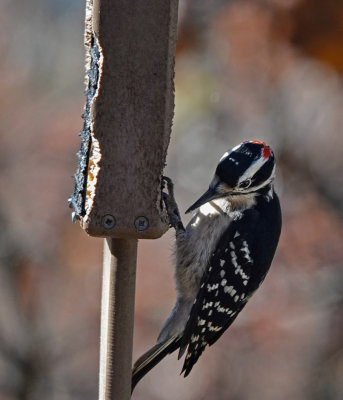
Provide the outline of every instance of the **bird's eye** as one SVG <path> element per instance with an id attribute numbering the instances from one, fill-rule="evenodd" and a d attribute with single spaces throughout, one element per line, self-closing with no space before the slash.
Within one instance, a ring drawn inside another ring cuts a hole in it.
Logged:
<path id="1" fill-rule="evenodd" d="M 243 181 L 239 184 L 239 188 L 241 189 L 245 189 L 248 188 L 251 184 L 251 179 L 248 179 Z"/>

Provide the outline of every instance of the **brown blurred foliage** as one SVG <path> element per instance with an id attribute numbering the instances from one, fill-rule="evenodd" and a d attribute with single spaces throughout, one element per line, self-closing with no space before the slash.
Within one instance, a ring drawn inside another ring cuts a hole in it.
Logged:
<path id="1" fill-rule="evenodd" d="M 291 37 L 291 41 L 303 51 L 307 56 L 315 58 L 326 63 L 337 70 L 341 75 L 343 72 L 343 3 L 338 0 L 329 0 L 324 3 L 320 0 L 302 0 L 292 11 L 292 17 L 294 28 Z"/>
<path id="2" fill-rule="evenodd" d="M 343 124 L 342 41 L 343 6 L 341 1 L 298 0 L 180 0 L 178 47 L 176 61 L 176 113 L 166 172 L 174 180 L 181 210 L 185 209 L 207 186 L 219 157 L 229 148 L 244 139 L 266 140 L 274 148 L 278 162 L 277 188 L 281 199 L 284 223 L 280 245 L 272 268 L 265 282 L 233 326 L 214 346 L 205 352 L 188 378 L 180 378 L 181 363 L 173 356 L 168 357 L 141 382 L 134 393 L 133 399 L 250 399 L 277 400 L 300 399 L 337 400 L 343 397 L 343 336 L 342 305 L 343 227 L 342 128 Z M 97 396 L 101 262 L 102 240 L 87 237 L 76 224 L 72 226 L 66 200 L 73 189 L 72 175 L 75 171 L 83 103 L 83 50 L 82 46 L 84 1 L 36 0 L 26 3 L 6 0 L 0 4 L 1 91 L 0 180 L 1 188 L 0 229 L 0 400 L 71 399 L 93 399 Z M 175 298 L 172 263 L 173 231 L 158 240 L 139 242 L 134 359 L 154 343 L 160 327 L 170 311 Z"/>

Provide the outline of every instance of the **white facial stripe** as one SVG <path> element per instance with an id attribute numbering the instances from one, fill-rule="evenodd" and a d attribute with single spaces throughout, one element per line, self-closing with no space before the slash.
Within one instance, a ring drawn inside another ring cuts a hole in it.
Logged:
<path id="1" fill-rule="evenodd" d="M 274 165 L 272 172 L 269 178 L 260 185 L 258 186 L 253 186 L 251 191 L 246 190 L 245 193 L 249 193 L 254 192 L 265 186 L 266 186 L 272 182 L 274 180 L 275 176 L 275 172 L 276 166 Z"/>
<path id="2" fill-rule="evenodd" d="M 261 157 L 251 165 L 244 173 L 240 178 L 237 184 L 237 186 L 242 182 L 247 179 L 250 178 L 252 178 L 255 174 L 269 159 L 270 158 L 265 158 Z"/>

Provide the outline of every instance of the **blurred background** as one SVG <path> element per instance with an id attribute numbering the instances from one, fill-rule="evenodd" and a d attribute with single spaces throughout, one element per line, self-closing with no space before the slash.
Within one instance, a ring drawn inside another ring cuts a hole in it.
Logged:
<path id="1" fill-rule="evenodd" d="M 168 357 L 137 386 L 133 399 L 298 400 L 337 400 L 343 398 L 343 244 L 343 161 L 343 3 L 339 0 L 225 0 L 180 0 L 179 31 L 176 60 L 176 112 L 166 172 L 174 180 L 177 199 L 182 211 L 200 196 L 209 183 L 218 160 L 227 149 L 246 139 L 263 139 L 274 148 L 278 161 L 277 186 L 283 209 L 283 230 L 274 264 L 262 287 L 227 333 L 203 355 L 187 379 L 179 377 L 182 365 L 175 354 Z M 0 166 L 0 400 L 97 399 L 102 240 L 87 237 L 78 225 L 72 225 L 66 201 L 74 187 L 72 176 L 77 168 L 76 154 L 80 145 L 81 115 L 84 103 L 84 61 L 83 38 L 84 0 L 1 0 L 0 5 L 0 90 Z M 168 232 L 163 238 L 153 241 L 141 241 L 139 245 L 134 350 L 134 360 L 155 342 L 160 327 L 170 311 L 175 299 L 172 262 L 173 232 Z"/>

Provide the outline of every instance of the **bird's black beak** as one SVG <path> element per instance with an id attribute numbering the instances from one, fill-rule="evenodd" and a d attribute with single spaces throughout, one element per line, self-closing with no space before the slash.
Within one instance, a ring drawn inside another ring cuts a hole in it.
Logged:
<path id="1" fill-rule="evenodd" d="M 186 213 L 188 213 L 198 208 L 204 204 L 210 201 L 218 198 L 223 197 L 223 193 L 218 193 L 215 187 L 214 188 L 210 186 L 208 190 L 191 206 L 186 210 Z"/>

